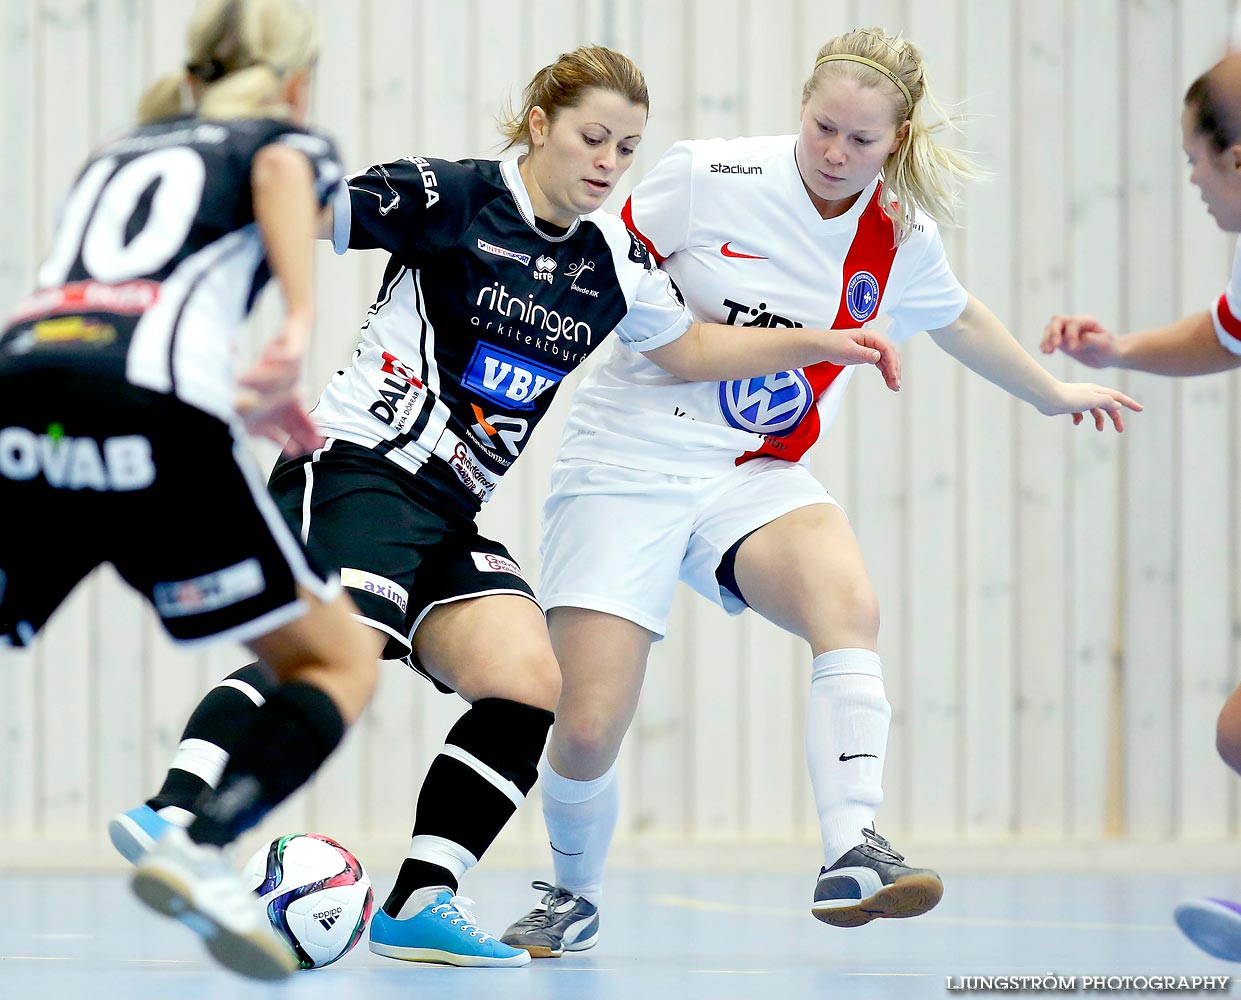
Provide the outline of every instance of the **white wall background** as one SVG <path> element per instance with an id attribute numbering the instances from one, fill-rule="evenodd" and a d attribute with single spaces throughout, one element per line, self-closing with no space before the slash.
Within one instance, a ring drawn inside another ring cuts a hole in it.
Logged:
<path id="1" fill-rule="evenodd" d="M 894 715 L 880 828 L 903 845 L 1079 845 L 1112 839 L 1138 844 L 1237 839 L 1237 782 L 1213 754 L 1214 715 L 1238 679 L 1238 394 L 1230 375 L 1177 382 L 1139 375 L 1104 376 L 1148 405 L 1121 438 L 1042 417 L 962 369 L 922 337 L 907 346 L 905 389 L 894 398 L 863 372 L 814 466 L 851 515 L 884 605 L 881 647 Z M 413 152 L 441 156 L 494 155 L 492 117 L 539 67 L 578 43 L 606 42 L 630 54 L 648 74 L 653 111 L 638 161 L 611 208 L 675 138 L 793 131 L 801 85 L 820 43 L 851 26 L 899 28 L 924 49 L 938 93 L 971 111 L 965 143 L 993 176 L 967 191 L 964 226 L 947 237 L 957 275 L 1033 350 L 1052 311 L 1092 311 L 1120 329 L 1145 328 L 1207 306 L 1224 286 L 1231 249 L 1188 187 L 1176 122 L 1184 87 L 1224 51 L 1229 0 L 317 0 L 324 47 L 317 79 L 316 120 L 336 135 L 350 169 Z M 77 590 L 30 652 L 0 654 L 0 830 L 9 863 L 87 863 L 108 858 L 103 829 L 109 814 L 137 803 L 157 786 L 186 716 L 203 691 L 246 659 L 236 647 L 190 654 L 173 649 L 142 604 L 106 569 Z M 818 833 L 801 751 L 809 657 L 799 643 L 750 614 L 732 621 L 688 592 L 680 596 L 668 640 L 656 647 L 639 716 L 624 752 L 621 846 L 794 843 L 804 864 Z M 0 0 L 0 302 L 14 303 L 31 285 L 55 204 L 92 146 L 128 123 L 142 86 L 181 62 L 189 0 Z M 462 704 L 389 663 L 375 704 L 316 783 L 271 818 L 264 830 L 322 829 L 394 866 L 408 836 L 419 779 Z M 348 355 L 383 266 L 379 254 L 333 258 L 320 257 L 320 325 L 310 372 L 314 392 Z M 483 520 L 536 576 L 538 514 L 567 392 Z M 528 805 L 500 841 L 499 856 L 541 857 L 541 816 Z M 1046 361 L 1056 375 L 1095 379 L 1059 357 Z M 50 557 L 56 558 L 56 525 L 40 525 Z"/>

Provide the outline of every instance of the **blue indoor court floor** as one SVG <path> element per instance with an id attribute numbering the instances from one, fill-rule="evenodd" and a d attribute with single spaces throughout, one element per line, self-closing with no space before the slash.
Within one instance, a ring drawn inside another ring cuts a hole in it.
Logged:
<path id="1" fill-rule="evenodd" d="M 1241 967 L 1211 959 L 1182 938 L 1170 919 L 1173 906 L 1184 897 L 1207 894 L 1241 898 L 1241 875 L 1083 874 L 1025 872 L 1015 875 L 945 873 L 946 893 L 940 907 L 922 919 L 878 921 L 862 929 L 837 929 L 818 923 L 808 914 L 812 875 L 617 870 L 609 874 L 600 945 L 591 951 L 517 969 L 471 970 L 404 964 L 370 954 L 365 941 L 335 966 L 273 985 L 245 981 L 211 964 L 197 938 L 178 924 L 149 913 L 130 895 L 124 874 L 6 873 L 0 903 L 0 997 L 27 1000 L 183 1000 L 276 997 L 304 1000 L 472 1000 L 485 997 L 507 1000 L 717 1000 L 809 998 L 877 1000 L 975 995 L 947 989 L 947 977 L 999 975 L 1121 976 L 1241 974 Z M 539 898 L 527 885 L 542 872 L 485 871 L 472 872 L 467 886 L 484 927 L 497 933 Z M 386 891 L 391 876 L 381 875 L 375 882 Z M 1232 995 L 1220 991 L 1182 995 Z"/>

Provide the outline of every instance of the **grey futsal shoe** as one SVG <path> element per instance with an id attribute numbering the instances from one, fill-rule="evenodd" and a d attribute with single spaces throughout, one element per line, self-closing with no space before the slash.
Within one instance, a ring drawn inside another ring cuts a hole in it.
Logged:
<path id="1" fill-rule="evenodd" d="M 534 958 L 558 958 L 566 951 L 583 951 L 592 948 L 597 942 L 599 935 L 599 915 L 597 906 L 565 889 L 543 881 L 533 881 L 532 887 L 545 893 L 539 905 L 508 928 L 501 938 L 502 943 L 526 950 Z"/>
<path id="2" fill-rule="evenodd" d="M 848 927 L 861 926 L 877 918 L 901 918 L 918 916 L 932 909 L 942 897 L 943 886 L 939 876 L 931 870 L 909 867 L 886 839 L 876 833 L 873 828 L 861 830 L 865 841 L 848 852 L 829 869 L 822 869 L 815 889 L 812 913 L 818 919 L 835 926 Z"/>

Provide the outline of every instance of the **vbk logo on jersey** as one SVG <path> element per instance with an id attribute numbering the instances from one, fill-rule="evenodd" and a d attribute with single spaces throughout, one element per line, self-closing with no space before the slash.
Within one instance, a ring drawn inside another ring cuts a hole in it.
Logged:
<path id="1" fill-rule="evenodd" d="M 846 304 L 851 316 L 858 322 L 867 321 L 874 313 L 879 303 L 879 284 L 874 275 L 867 271 L 859 271 L 850 278 L 846 291 Z"/>
<path id="2" fill-rule="evenodd" d="M 484 343 L 479 343 L 472 356 L 463 381 L 465 385 L 480 395 L 510 410 L 533 410 L 536 399 L 563 379 L 565 373 L 531 360 Z"/>
<path id="3" fill-rule="evenodd" d="M 727 423 L 734 428 L 769 436 L 780 436 L 794 430 L 814 403 L 814 398 L 809 382 L 800 370 L 789 370 L 763 377 L 724 382 L 719 384 L 719 401 L 722 413 Z"/>

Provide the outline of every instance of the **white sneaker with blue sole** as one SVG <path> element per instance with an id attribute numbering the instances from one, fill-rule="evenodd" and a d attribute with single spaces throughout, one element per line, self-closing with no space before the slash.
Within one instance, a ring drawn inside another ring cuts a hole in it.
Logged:
<path id="1" fill-rule="evenodd" d="M 126 812 L 120 813 L 113 817 L 108 824 L 108 833 L 113 846 L 130 864 L 136 864 L 151 850 L 155 843 L 173 824 L 144 804 Z"/>
<path id="2" fill-rule="evenodd" d="M 369 947 L 376 954 L 405 961 L 433 963 L 467 967 L 494 967 L 525 966 L 532 959 L 528 952 L 505 944 L 479 927 L 477 918 L 465 907 L 473 902 L 456 895 L 445 886 L 436 896 L 432 903 L 406 919 L 393 918 L 381 909 L 373 915 L 370 926 Z"/>
<path id="3" fill-rule="evenodd" d="M 1221 899 L 1204 898 L 1183 903 L 1177 906 L 1174 912 L 1174 918 L 1181 931 L 1196 945 L 1210 955 L 1227 961 L 1241 962 L 1241 904 Z"/>
<path id="4" fill-rule="evenodd" d="M 283 980 L 298 968 L 298 959 L 288 945 L 276 937 L 265 910 L 240 873 L 233 868 L 226 850 L 209 845 L 193 843 L 184 829 L 171 825 L 154 847 L 141 858 L 135 870 L 131 885 L 138 898 L 154 911 L 178 920 L 202 937 L 210 953 L 222 965 L 242 975 L 259 980 Z"/>

